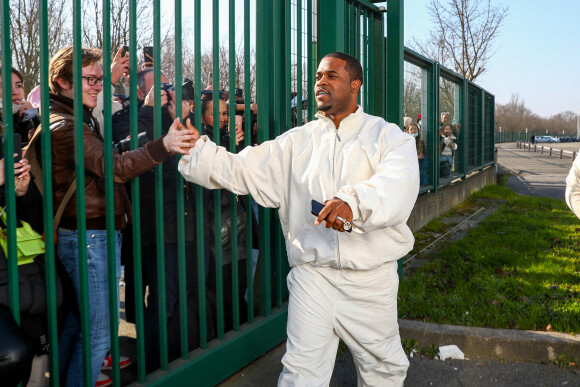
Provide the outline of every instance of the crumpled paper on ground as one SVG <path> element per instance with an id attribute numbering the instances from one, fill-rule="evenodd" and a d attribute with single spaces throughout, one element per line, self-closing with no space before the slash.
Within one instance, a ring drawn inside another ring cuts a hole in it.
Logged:
<path id="1" fill-rule="evenodd" d="M 439 356 L 440 360 L 453 359 L 458 359 L 463 360 L 464 358 L 464 353 L 455 345 L 448 345 L 446 346 L 440 346 L 439 349 Z"/>

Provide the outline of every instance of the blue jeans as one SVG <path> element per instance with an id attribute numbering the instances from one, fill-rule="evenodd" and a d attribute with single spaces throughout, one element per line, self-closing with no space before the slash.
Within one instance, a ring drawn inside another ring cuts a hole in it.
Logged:
<path id="1" fill-rule="evenodd" d="M 107 271 L 107 241 L 106 230 L 86 230 L 87 255 L 88 289 L 89 302 L 87 306 L 89 310 L 90 347 L 91 359 L 92 385 L 94 386 L 101 369 L 101 365 L 110 347 L 109 293 Z M 73 284 L 76 292 L 76 304 L 66 316 L 59 342 L 59 352 L 60 372 L 65 386 L 83 386 L 82 347 L 79 305 L 80 301 L 79 269 L 78 260 L 78 241 L 77 230 L 70 230 L 59 228 L 58 235 L 57 254 Z M 120 258 L 121 236 L 120 231 L 115 231 L 117 292 L 117 309 L 119 305 L 119 293 L 118 284 L 120 276 Z"/>

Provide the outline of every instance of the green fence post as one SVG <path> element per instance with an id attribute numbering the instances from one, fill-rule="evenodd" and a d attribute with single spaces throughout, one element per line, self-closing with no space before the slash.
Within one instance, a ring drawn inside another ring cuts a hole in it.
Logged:
<path id="1" fill-rule="evenodd" d="M 20 324 L 19 289 L 18 282 L 16 232 L 16 208 L 14 165 L 12 157 L 6 157 L 4 166 L 5 180 L 5 202 L 7 237 L 7 252 L 6 257 L 8 264 L 8 296 L 10 309 L 16 322 Z M 12 85 L 11 81 L 12 77 L 11 69 L 12 65 L 11 58 L 10 25 L 7 21 L 10 20 L 10 1 L 4 1 L 0 9 L 3 23 L 1 32 L 2 62 L 1 76 L 4 81 L 2 84 L 2 95 L 7 96 L 12 96 Z M 14 144 L 12 139 L 14 131 L 13 122 L 13 116 L 10 114 L 3 114 L 2 133 L 9 141 L 3 141 L 3 150 L 5 155 L 10 155 L 14 154 Z M 12 102 L 11 98 L 3 98 L 3 112 L 12 112 Z"/>
<path id="2" fill-rule="evenodd" d="M 468 160 L 468 146 L 470 133 L 469 129 L 469 116 L 470 112 L 469 99 L 469 82 L 465 77 L 462 81 L 461 89 L 462 99 L 462 129 L 461 129 L 463 136 L 461 145 L 466 151 L 462 155 L 463 164 L 464 168 L 464 175 L 465 177 L 469 169 Z"/>
<path id="3" fill-rule="evenodd" d="M 357 57 L 352 50 L 351 46 L 347 51 L 347 36 L 348 30 L 343 27 L 348 24 L 347 14 L 346 10 L 347 2 L 343 0 L 319 0 L 319 13 L 318 17 L 319 27 L 319 37 L 320 57 L 335 51 L 349 52 Z M 324 10 L 324 16 L 320 15 L 320 10 Z M 326 15 L 332 15 L 328 18 Z"/>
<path id="4" fill-rule="evenodd" d="M 404 34 L 404 7 L 403 0 L 392 0 L 388 2 L 387 17 L 387 117 L 387 121 L 392 122 L 402 127 L 404 111 L 403 100 L 404 78 L 404 46 L 403 42 Z"/>
<path id="5" fill-rule="evenodd" d="M 274 127 L 273 116 L 274 118 L 273 90 L 271 86 L 273 82 L 273 70 L 271 57 L 264 55 L 259 55 L 256 59 L 256 71 L 257 103 L 260 108 L 260 113 L 258 117 L 258 142 L 268 141 L 270 135 L 270 130 Z M 260 312 L 262 316 L 269 316 L 271 312 L 271 284 L 270 271 L 271 265 L 270 259 L 271 253 L 271 210 L 261 207 L 259 211 L 260 227 L 259 237 L 260 251 L 260 257 L 258 262 L 260 279 Z M 257 24 L 256 29 L 257 51 L 261 53 L 268 53 L 273 52 L 272 32 L 273 28 L 273 3 L 268 0 L 256 0 L 256 16 Z"/>

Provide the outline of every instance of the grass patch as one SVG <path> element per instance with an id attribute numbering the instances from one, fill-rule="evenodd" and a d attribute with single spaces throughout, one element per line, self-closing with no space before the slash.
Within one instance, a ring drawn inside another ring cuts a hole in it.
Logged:
<path id="1" fill-rule="evenodd" d="M 441 250 L 428 262 L 401 281 L 399 289 L 399 317 L 431 322 L 481 327 L 533 330 L 549 330 L 568 333 L 580 333 L 580 223 L 562 200 L 531 197 L 517 194 L 501 184 L 487 187 L 471 197 L 463 206 L 469 206 L 479 200 L 502 200 L 499 209 L 485 219 L 464 238 L 456 242 L 440 244 Z M 418 240 L 434 230 L 441 232 L 444 228 L 438 219 L 416 233 Z"/>

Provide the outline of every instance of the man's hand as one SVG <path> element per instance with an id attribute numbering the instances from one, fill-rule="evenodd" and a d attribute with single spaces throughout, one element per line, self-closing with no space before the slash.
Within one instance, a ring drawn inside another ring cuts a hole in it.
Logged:
<path id="1" fill-rule="evenodd" d="M 244 131 L 242 125 L 242 116 L 236 115 L 235 118 L 235 141 L 237 147 L 244 139 Z"/>
<path id="2" fill-rule="evenodd" d="M 147 94 L 144 99 L 144 105 L 153 106 L 154 106 L 155 101 L 154 103 L 155 86 L 153 86 Z M 161 106 L 162 106 L 166 105 L 168 100 L 167 97 L 166 92 L 165 90 L 161 90 Z"/>
<path id="3" fill-rule="evenodd" d="M 347 222 L 352 223 L 353 215 L 352 211 L 347 203 L 337 198 L 332 199 L 324 202 L 325 206 L 320 212 L 315 221 L 316 226 L 320 225 L 324 220 L 326 228 L 332 228 L 340 232 L 344 232 L 344 222 L 337 218 L 340 217 L 346 220 Z"/>
<path id="4" fill-rule="evenodd" d="M 121 56 L 124 48 L 120 48 L 116 54 L 111 65 L 111 81 L 114 85 L 120 80 L 123 75 L 127 75 L 129 72 L 129 56 Z"/>
<path id="5" fill-rule="evenodd" d="M 182 125 L 178 117 L 170 127 L 168 133 L 163 138 L 164 145 L 167 151 L 174 154 L 188 154 L 190 149 L 200 137 L 199 133 L 191 123 L 187 119 L 186 126 Z"/>
<path id="6" fill-rule="evenodd" d="M 175 103 L 176 99 L 175 96 L 175 92 L 174 90 L 170 90 L 169 92 L 171 96 L 171 100 L 167 106 L 167 109 L 172 119 L 176 119 L 176 110 Z M 182 100 L 182 117 L 180 118 L 184 119 L 188 116 L 189 112 L 189 102 L 186 100 Z"/>

